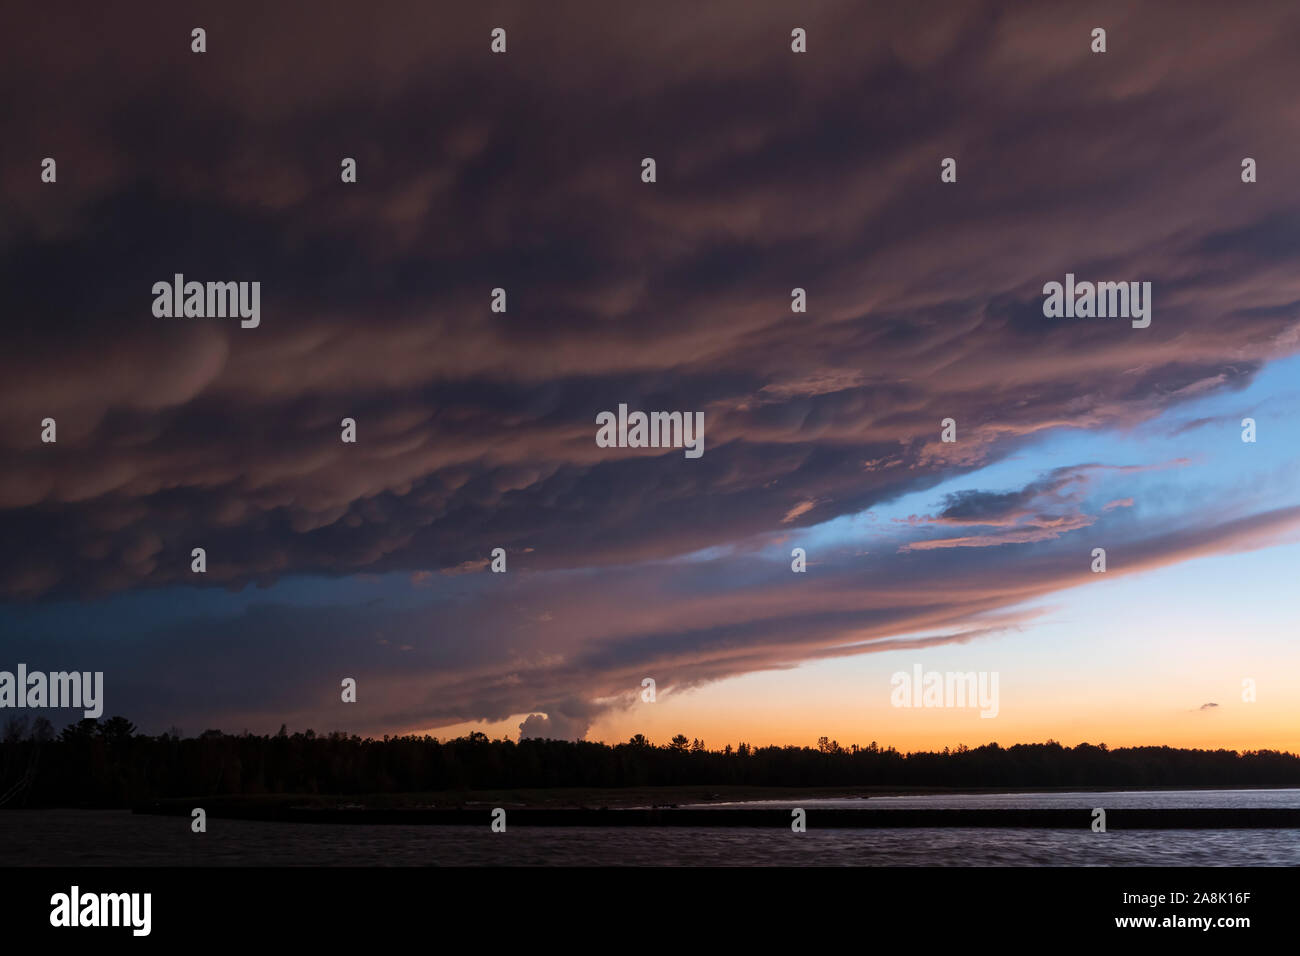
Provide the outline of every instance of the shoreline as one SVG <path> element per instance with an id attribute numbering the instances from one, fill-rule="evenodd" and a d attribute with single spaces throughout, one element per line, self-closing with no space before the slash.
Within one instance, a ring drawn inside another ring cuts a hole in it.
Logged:
<path id="1" fill-rule="evenodd" d="M 0 811 L 30 809 L 110 809 L 142 811 L 142 807 L 203 806 L 211 811 L 230 810 L 238 813 L 265 808 L 400 810 L 441 810 L 503 807 L 507 809 L 677 809 L 775 801 L 858 799 L 866 806 L 871 799 L 887 797 L 1011 795 L 1045 795 L 1067 793 L 1167 793 L 1280 791 L 1300 789 L 1293 786 L 1223 786 L 917 787 L 774 787 L 741 785 L 721 786 L 682 785 L 665 787 L 590 788 L 521 788 L 482 790 L 426 791 L 360 794 L 284 794 L 198 795 L 140 801 L 134 804 L 113 806 L 74 804 L 0 807 Z"/>
<path id="2" fill-rule="evenodd" d="M 993 828 L 1096 830 L 1098 811 L 1080 808 L 913 808 L 876 810 L 864 808 L 666 808 L 644 809 L 539 808 L 377 809 L 360 807 L 324 808 L 256 805 L 205 808 L 209 819 L 234 819 L 303 825 L 371 825 L 487 827 L 504 832 L 506 826 L 532 828 L 595 828 L 654 827 L 725 828 L 802 829 Z M 1172 830 L 1300 829 L 1300 807 L 1281 808 L 1113 808 L 1103 813 L 1101 831 Z M 133 809 L 134 814 L 190 817 L 190 804 L 153 804 Z"/>
<path id="3" fill-rule="evenodd" d="M 292 795 L 154 800 L 132 807 L 133 814 L 187 816 L 200 805 L 209 817 L 317 824 L 368 824 L 481 825 L 498 808 L 506 812 L 512 823 L 528 826 L 789 826 L 793 807 L 804 809 L 810 824 L 831 827 L 961 826 L 1074 828 L 1092 826 L 1092 808 L 986 808 L 892 807 L 878 803 L 880 797 L 1015 795 L 1033 796 L 1067 793 L 1176 793 L 1293 790 L 1287 787 L 1181 787 L 1081 790 L 1077 788 L 817 788 L 686 787 L 657 788 L 472 791 L 430 794 L 408 793 L 373 795 Z M 1300 808 L 1191 808 L 1107 808 L 1107 827 L 1125 829 L 1300 828 Z M 858 806 L 800 807 L 806 802 L 827 799 L 855 800 Z"/>

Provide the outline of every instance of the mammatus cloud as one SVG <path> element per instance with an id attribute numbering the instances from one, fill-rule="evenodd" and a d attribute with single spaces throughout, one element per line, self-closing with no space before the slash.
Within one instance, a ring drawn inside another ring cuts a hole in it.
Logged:
<path id="1" fill-rule="evenodd" d="M 790 55 L 788 6 L 735 2 L 612 10 L 596 3 L 500 6 L 511 53 L 491 58 L 476 14 L 398 3 L 359 33 L 347 5 L 319 4 L 309 44 L 291 11 L 209 10 L 210 53 L 188 53 L 189 14 L 160 3 L 129 23 L 98 7 L 11 17 L 0 74 L 18 94 L 0 103 L 0 285 L 7 291 L 0 349 L 0 538 L 0 596 L 22 606 L 174 587 L 271 585 L 288 577 L 399 573 L 429 602 L 416 609 L 261 607 L 146 635 L 105 653 L 152 715 L 224 713 L 237 723 L 332 722 L 331 692 L 342 672 L 364 679 L 352 725 L 381 730 L 528 714 L 520 732 L 574 733 L 656 667 L 664 687 L 682 687 L 895 640 L 957 640 L 1015 624 L 1018 606 L 1076 579 L 1075 532 L 1133 513 L 1128 496 L 1088 507 L 1096 465 L 1072 466 L 1012 492 L 963 490 L 917 521 L 913 537 L 860 544 L 797 586 L 759 551 L 772 537 L 861 512 L 1023 452 L 1051 431 L 1129 429 L 1181 404 L 1246 387 L 1266 364 L 1300 348 L 1300 203 L 1281 171 L 1300 148 L 1294 101 L 1300 9 L 1281 3 L 1250 19 L 1208 2 L 1166 10 L 1115 5 L 1074 12 L 972 2 L 940 24 L 922 8 L 831 2 L 798 12 L 811 52 Z M 1153 282 L 1152 326 L 1042 316 L 1041 286 L 1070 272 Z M 1278 510 L 1180 531 L 1130 527 L 1123 572 L 1257 542 L 1294 522 Z M 595 446 L 595 414 L 619 405 L 704 411 L 704 457 Z M 262 282 L 262 324 L 153 317 L 150 287 L 176 273 Z M 511 572 L 489 596 L 474 582 L 497 547 L 509 554 Z M 1084 42 L 1100 16 L 1124 39 L 1099 64 Z M 1245 186 L 1237 174 L 1243 154 L 1260 159 L 1260 182 Z M 58 185 L 40 183 L 35 157 L 58 157 Z M 341 157 L 357 158 L 358 182 L 339 182 Z M 958 159 L 957 183 L 938 181 L 942 157 Z M 642 157 L 657 158 L 658 182 L 640 182 Z M 209 556 L 202 579 L 189 570 L 194 546 Z M 790 312 L 792 288 L 807 290 L 808 312 Z M 39 440 L 44 418 L 58 420 L 58 443 Z M 342 418 L 357 421 L 357 443 L 339 441 Z M 496 287 L 509 293 L 505 314 L 488 308 Z M 940 421 L 952 417 L 958 441 L 940 441 Z M 712 548 L 728 558 L 677 564 Z"/>
<path id="2" fill-rule="evenodd" d="M 1206 4 L 1195 32 L 1155 11 L 1110 11 L 1128 41 L 1098 68 L 1080 41 L 1086 22 L 979 3 L 947 28 L 918 13 L 833 4 L 806 13 L 816 55 L 789 54 L 784 9 L 728 4 L 646 33 L 640 19 L 577 4 L 564 17 L 516 6 L 509 58 L 483 57 L 476 24 L 409 4 L 362 37 L 325 14 L 309 48 L 287 13 L 250 18 L 213 11 L 214 50 L 201 62 L 173 39 L 181 17 L 166 7 L 129 30 L 98 13 L 79 23 L 20 17 L 4 72 L 45 77 L 0 110 L 12 149 L 3 171 L 0 269 L 10 299 L 0 363 L 1 533 L 31 546 L 0 561 L 0 589 L 12 597 L 64 596 L 190 582 L 189 549 L 208 548 L 208 584 L 266 583 L 288 573 L 450 569 L 481 562 L 492 547 L 533 548 L 531 567 L 571 568 L 671 556 L 788 525 L 820 522 L 997 459 L 1048 429 L 1128 426 L 1203 392 L 1242 387 L 1265 362 L 1297 348 L 1296 203 L 1272 176 L 1245 190 L 1235 173 L 1242 146 L 1276 156 L 1300 146 L 1290 115 L 1296 11 L 1230 25 L 1240 43 L 1211 42 L 1224 11 Z M 1141 274 L 1156 284 L 1150 329 L 1042 318 L 1041 284 L 1067 271 Z M 619 403 L 704 410 L 710 450 L 701 461 L 597 449 L 594 413 Z M 261 279 L 264 320 L 255 331 L 206 320 L 155 320 L 148 287 L 176 272 Z M 39 144 L 64 162 L 57 189 L 39 182 L 24 157 Z M 339 184 L 334 154 L 358 156 L 356 188 Z M 639 181 L 639 159 L 654 152 L 664 174 L 652 188 Z M 938 157 L 959 152 L 958 183 L 938 183 Z M 958 444 L 937 442 L 940 419 L 958 419 Z M 790 314 L 789 289 L 808 289 L 809 313 Z M 58 419 L 58 446 L 40 443 L 38 422 Z M 490 289 L 508 289 L 509 312 L 488 311 Z M 355 446 L 338 442 L 342 417 L 359 422 Z M 117 80 L 88 85 L 81 65 Z M 1009 529 L 1008 541 L 1050 531 Z M 1177 163 L 1157 163 L 1176 140 Z"/>

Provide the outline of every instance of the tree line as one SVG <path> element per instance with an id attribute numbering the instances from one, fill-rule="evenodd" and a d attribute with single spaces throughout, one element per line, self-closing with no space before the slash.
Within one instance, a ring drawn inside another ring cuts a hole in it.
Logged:
<path id="1" fill-rule="evenodd" d="M 201 796 L 247 796 L 277 794 L 365 794 L 529 788 L 612 788 L 684 785 L 802 787 L 1037 787 L 1300 786 L 1300 757 L 1287 752 L 1180 749 L 1165 747 L 1110 748 L 1084 743 L 1071 747 L 1055 742 L 947 748 L 940 752 L 900 752 L 891 747 L 848 745 L 822 737 L 814 747 L 729 745 L 717 750 L 681 735 L 660 746 L 640 734 L 621 744 L 541 739 L 490 739 L 482 732 L 443 741 L 433 736 L 385 736 L 379 739 L 342 733 L 280 732 L 276 735 L 230 734 L 211 729 L 195 737 L 140 734 L 125 717 L 81 720 L 56 735 L 47 721 L 11 721 L 0 740 L 0 807 L 127 807 L 153 799 Z"/>

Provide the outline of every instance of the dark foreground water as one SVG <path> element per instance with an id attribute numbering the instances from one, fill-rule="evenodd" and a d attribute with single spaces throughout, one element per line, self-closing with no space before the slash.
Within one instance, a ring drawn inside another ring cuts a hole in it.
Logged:
<path id="1" fill-rule="evenodd" d="M 297 865 L 404 866 L 427 865 L 795 865 L 1066 865 L 1070 866 L 1219 865 L 1300 866 L 1300 830 L 1190 830 L 1093 832 L 1034 829 L 814 829 L 798 834 L 785 830 L 734 828 L 508 828 L 506 833 L 492 833 L 488 827 L 288 824 L 209 819 L 207 834 L 191 834 L 189 818 L 136 815 L 122 811 L 41 810 L 0 812 L 0 865 Z M 1300 790 L 1113 793 L 957 795 L 762 802 L 747 805 L 769 806 L 976 807 L 1300 807 Z"/>

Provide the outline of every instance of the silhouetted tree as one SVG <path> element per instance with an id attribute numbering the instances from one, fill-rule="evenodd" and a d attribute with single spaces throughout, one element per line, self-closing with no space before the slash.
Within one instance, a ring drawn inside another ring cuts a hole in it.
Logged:
<path id="1" fill-rule="evenodd" d="M 129 739 L 136 732 L 136 726 L 124 717 L 113 716 L 99 726 L 99 732 L 107 740 L 120 741 Z"/>
<path id="2" fill-rule="evenodd" d="M 997 744 L 904 754 L 891 747 L 845 747 L 823 736 L 816 747 L 729 745 L 715 752 L 679 733 L 666 747 L 656 747 L 641 733 L 620 745 L 556 740 L 492 740 L 480 732 L 443 742 L 431 736 L 388 736 L 378 740 L 337 732 L 234 736 L 210 729 L 197 738 L 140 735 L 125 718 L 113 717 L 101 723 L 89 718 L 67 726 L 56 738 L 47 720 L 11 721 L 0 736 L 0 794 L 19 788 L 7 806 L 126 806 L 156 798 L 269 794 L 353 794 L 479 789 L 662 786 L 674 785 L 974 787 L 1149 787 L 1300 786 L 1300 756 L 1275 751 L 1185 750 L 1162 747 L 1109 748 L 1085 743 L 1067 748 L 1055 741 L 1002 747 Z"/>

